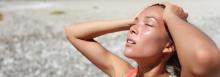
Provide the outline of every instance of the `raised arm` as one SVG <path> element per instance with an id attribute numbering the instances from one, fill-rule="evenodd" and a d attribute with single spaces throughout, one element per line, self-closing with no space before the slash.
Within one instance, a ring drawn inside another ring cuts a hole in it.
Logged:
<path id="1" fill-rule="evenodd" d="M 175 44 L 175 46 L 177 50 L 178 57 L 179 57 L 182 68 L 182 77 L 191 77 L 186 75 L 190 73 L 194 75 L 196 77 L 218 77 L 220 76 L 216 74 L 219 74 L 220 60 L 220 52 L 219 50 L 213 41 L 205 34 L 200 30 L 191 24 L 185 21 L 184 18 L 188 17 L 187 16 L 187 14 L 179 7 L 175 5 L 169 3 L 165 3 L 166 7 L 164 13 L 164 19 L 170 32 Z"/>
<path id="2" fill-rule="evenodd" d="M 133 67 L 125 61 L 110 52 L 93 39 L 96 37 L 107 33 L 108 33 L 120 31 L 124 30 L 128 30 L 130 26 L 133 22 L 133 20 L 120 20 L 116 21 L 102 21 L 85 23 L 81 24 L 77 24 L 70 26 L 66 26 L 65 28 L 65 32 L 68 39 L 75 48 L 77 49 L 94 64 L 104 72 L 109 75 L 112 76 L 114 76 L 117 72 L 117 75 L 120 74 L 123 76 L 123 74 L 127 72 L 127 70 L 131 69 Z"/>

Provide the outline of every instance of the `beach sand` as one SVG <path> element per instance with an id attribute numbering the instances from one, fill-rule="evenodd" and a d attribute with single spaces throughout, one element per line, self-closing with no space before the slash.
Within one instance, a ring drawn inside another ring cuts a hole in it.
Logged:
<path id="1" fill-rule="evenodd" d="M 12 0 L 10 1 L 4 0 L 0 2 L 0 12 L 3 16 L 0 22 L 0 77 L 108 77 L 90 62 L 83 56 L 69 43 L 65 37 L 64 33 L 63 28 L 68 25 L 85 22 L 99 20 L 111 20 L 131 18 L 135 16 L 141 9 L 151 2 L 151 0 L 120 0 L 122 1 L 114 0 L 105 1 L 103 0 L 79 0 L 67 1 L 69 0 L 57 1 L 50 0 L 48 1 L 41 0 L 30 1 L 20 0 L 18 1 Z M 173 2 L 183 7 L 189 14 L 189 22 L 195 25 L 212 38 L 220 48 L 220 9 L 219 0 L 204 0 L 194 1 L 190 0 L 186 1 L 185 0 L 177 1 L 174 0 L 170 2 Z M 126 35 L 126 32 L 119 32 L 115 33 L 109 34 L 96 38 L 101 44 L 114 53 L 127 60 L 134 65 L 136 64 L 123 56 L 123 52 Z M 187 37 L 187 35 L 183 35 Z"/>

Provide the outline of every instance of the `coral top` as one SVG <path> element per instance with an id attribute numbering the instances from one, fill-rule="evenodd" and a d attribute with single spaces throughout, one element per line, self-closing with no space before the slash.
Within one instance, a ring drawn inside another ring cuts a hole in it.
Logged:
<path id="1" fill-rule="evenodd" d="M 131 70 L 126 74 L 125 75 L 124 77 L 135 77 L 137 73 L 138 69 L 137 71 L 137 68 L 135 68 Z"/>

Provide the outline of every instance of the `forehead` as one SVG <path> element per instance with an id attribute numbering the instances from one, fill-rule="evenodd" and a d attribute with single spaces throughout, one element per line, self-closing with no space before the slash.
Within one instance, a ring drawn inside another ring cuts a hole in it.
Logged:
<path id="1" fill-rule="evenodd" d="M 145 8 L 138 16 L 138 18 L 142 19 L 140 18 L 153 17 L 157 19 L 155 20 L 161 21 L 163 18 L 162 19 L 163 15 L 163 10 L 165 10 L 161 7 L 159 6 L 152 6 Z"/>

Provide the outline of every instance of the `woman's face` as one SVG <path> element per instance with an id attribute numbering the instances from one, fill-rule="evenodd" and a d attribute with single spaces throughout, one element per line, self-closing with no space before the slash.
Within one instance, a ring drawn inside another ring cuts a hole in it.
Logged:
<path id="1" fill-rule="evenodd" d="M 145 9 L 139 14 L 135 20 L 135 24 L 131 26 L 127 36 L 127 40 L 124 55 L 130 58 L 146 58 L 162 55 L 166 47 L 168 42 L 169 42 L 169 38 L 166 30 L 164 25 L 163 16 L 163 8 L 159 6 L 152 6 Z"/>

